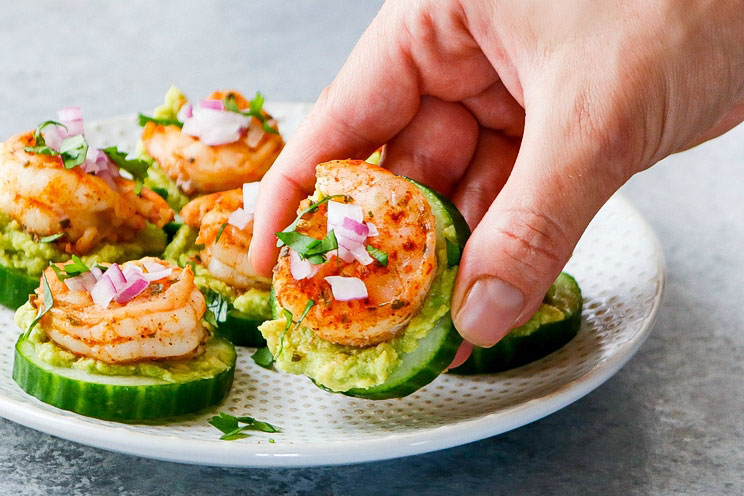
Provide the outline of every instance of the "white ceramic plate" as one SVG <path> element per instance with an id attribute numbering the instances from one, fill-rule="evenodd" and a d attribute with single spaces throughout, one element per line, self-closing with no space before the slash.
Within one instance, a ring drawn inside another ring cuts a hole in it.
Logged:
<path id="1" fill-rule="evenodd" d="M 523 367 L 498 374 L 475 376 L 445 375 L 407 398 L 374 402 L 327 393 L 313 386 L 307 378 L 264 370 L 250 360 L 251 349 L 240 349 L 234 386 L 224 405 L 191 417 L 160 424 L 122 424 L 87 418 L 49 406 L 22 392 L 12 380 L 13 346 L 19 332 L 13 323 L 11 310 L 0 310 L 0 416 L 56 436 L 97 447 L 147 457 L 180 462 L 241 467 L 327 465 L 379 460 L 433 451 L 483 439 L 535 421 L 579 399 L 611 377 L 634 355 L 649 333 L 661 301 L 664 282 L 662 253 L 653 231 L 632 206 L 618 195 L 609 201 L 588 228 L 566 269 L 577 278 L 585 297 L 581 331 L 567 346 L 543 359 Z M 283 432 L 272 434 L 255 432 L 248 438 L 236 441 L 219 441 L 220 433 L 206 422 L 217 411 L 253 416 L 279 426 Z M 99 146 L 115 144 L 132 149 L 139 132 L 134 115 L 87 125 L 89 139 Z M 276 104 L 268 108 L 275 114 L 285 135 L 291 133 L 310 107 L 303 104 Z"/>

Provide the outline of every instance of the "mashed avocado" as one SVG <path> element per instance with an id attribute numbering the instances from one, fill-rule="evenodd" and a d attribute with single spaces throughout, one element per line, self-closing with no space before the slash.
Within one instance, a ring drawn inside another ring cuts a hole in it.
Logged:
<path id="1" fill-rule="evenodd" d="M 171 208 L 178 212 L 194 197 L 190 197 L 183 193 L 178 186 L 175 181 L 170 178 L 166 174 L 153 158 L 147 153 L 141 139 L 137 144 L 135 154 L 137 157 L 150 163 L 144 183 L 149 188 L 162 194 Z M 176 86 L 171 86 L 167 92 L 164 99 L 164 103 L 156 108 L 153 113 L 153 118 L 176 120 L 179 109 L 188 101 L 185 96 Z"/>
<path id="2" fill-rule="evenodd" d="M 61 251 L 55 243 L 42 243 L 34 240 L 33 236 L 22 229 L 19 223 L 4 213 L 0 213 L 0 265 L 21 270 L 33 277 L 39 277 L 50 261 L 55 262 L 63 262 L 70 259 L 70 255 Z M 148 223 L 145 229 L 137 233 L 134 240 L 115 244 L 108 242 L 101 243 L 95 250 L 81 257 L 84 262 L 89 265 L 97 262 L 119 263 L 149 255 L 159 255 L 166 246 L 166 236 L 163 230 L 153 225 Z"/>
<path id="3" fill-rule="evenodd" d="M 415 315 L 404 330 L 391 340 L 369 347 L 363 348 L 339 345 L 321 339 L 308 327 L 292 325 L 285 334 L 286 321 L 284 317 L 265 322 L 259 328 L 275 358 L 275 365 L 281 370 L 295 374 L 305 374 L 324 386 L 335 391 L 347 391 L 354 388 L 370 388 L 384 383 L 400 363 L 403 355 L 414 350 L 421 339 L 428 335 L 440 319 L 449 312 L 451 296 L 458 267 L 448 267 L 446 241 L 457 244 L 456 230 L 451 223 L 445 224 L 446 216 L 439 201 L 430 201 L 437 224 L 436 228 L 437 236 L 436 250 L 437 258 L 437 275 L 419 313 Z M 314 197 L 322 197 L 317 190 Z M 431 195 L 424 191 L 425 195 L 431 200 Z M 277 353 L 283 340 L 280 354 Z"/>
<path id="4" fill-rule="evenodd" d="M 216 291 L 241 313 L 242 318 L 252 320 L 266 320 L 271 318 L 270 299 L 270 291 L 266 290 L 253 288 L 242 292 L 220 280 L 213 277 L 206 268 L 197 263 L 193 265 L 195 276 L 194 281 L 198 288 L 203 292 L 210 290 Z M 179 229 L 171 242 L 167 247 L 163 255 L 164 259 L 177 264 L 183 266 L 198 255 L 199 247 L 195 246 L 195 242 L 198 232 L 195 228 L 185 225 Z"/>
<path id="5" fill-rule="evenodd" d="M 145 362 L 117 365 L 107 363 L 91 358 L 76 355 L 51 342 L 40 324 L 33 329 L 27 340 L 34 346 L 37 356 L 44 362 L 52 366 L 73 369 L 88 373 L 102 375 L 143 377 L 160 380 L 170 383 L 185 382 L 203 377 L 209 377 L 231 367 L 234 360 L 234 350 L 222 340 L 212 340 L 207 343 L 205 352 L 196 358 L 183 360 L 153 360 Z M 33 320 L 37 312 L 29 302 L 18 309 L 15 315 L 15 322 L 24 331 Z"/>

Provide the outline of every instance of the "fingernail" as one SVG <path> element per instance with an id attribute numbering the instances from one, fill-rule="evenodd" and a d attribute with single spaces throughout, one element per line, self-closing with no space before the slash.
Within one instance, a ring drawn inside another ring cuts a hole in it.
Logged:
<path id="1" fill-rule="evenodd" d="M 495 277 L 481 277 L 473 284 L 464 299 L 464 303 L 454 317 L 455 326 L 463 337 L 469 341 L 481 347 L 489 347 L 497 342 L 512 329 L 513 325 L 523 310 L 524 304 L 524 296 L 520 290 L 512 285 Z"/>

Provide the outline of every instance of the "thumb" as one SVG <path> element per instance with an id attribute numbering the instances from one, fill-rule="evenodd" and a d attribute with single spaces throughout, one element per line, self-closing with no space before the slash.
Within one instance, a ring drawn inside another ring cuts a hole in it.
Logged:
<path id="1" fill-rule="evenodd" d="M 618 168 L 608 158 L 613 143 L 604 148 L 598 140 L 570 137 L 569 127 L 546 121 L 544 126 L 529 122 L 529 115 L 523 140 L 512 173 L 467 242 L 460 265 L 454 291 L 452 308 L 455 326 L 466 340 L 483 347 L 492 346 L 513 328 L 523 324 L 536 312 L 546 292 L 567 262 L 587 225 L 602 205 L 627 179 L 621 160 L 617 161 Z M 583 147 L 579 140 L 590 143 Z"/>

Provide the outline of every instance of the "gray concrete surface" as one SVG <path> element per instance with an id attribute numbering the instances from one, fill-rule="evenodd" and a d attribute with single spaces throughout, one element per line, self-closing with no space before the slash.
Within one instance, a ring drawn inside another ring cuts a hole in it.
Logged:
<path id="1" fill-rule="evenodd" d="M 633 179 L 624 190 L 658 232 L 666 255 L 668 286 L 656 329 L 635 358 L 610 381 L 580 401 L 540 421 L 497 437 L 436 453 L 371 464 L 310 469 L 244 470 L 179 465 L 116 454 L 75 444 L 0 419 L 0 494 L 37 495 L 301 494 L 326 495 L 361 494 L 744 494 L 744 319 L 742 291 L 744 284 L 744 126 L 722 138 L 670 159 Z M 196 95 L 218 86 L 261 88 L 271 99 L 312 101 L 333 76 L 378 7 L 380 2 L 320 1 L 97 2 L 71 0 L 67 2 L 0 2 L 0 137 L 32 127 L 62 105 L 80 104 L 90 120 L 150 108 L 171 81 Z"/>

